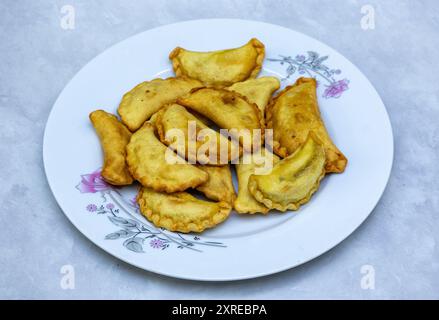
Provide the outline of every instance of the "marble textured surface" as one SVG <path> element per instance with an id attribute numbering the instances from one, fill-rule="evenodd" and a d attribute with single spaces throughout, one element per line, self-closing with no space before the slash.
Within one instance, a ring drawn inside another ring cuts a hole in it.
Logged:
<path id="1" fill-rule="evenodd" d="M 57 299 L 92 298 L 162 299 L 169 298 L 246 298 L 296 299 L 309 298 L 387 299 L 392 298 L 439 298 L 439 83 L 437 57 L 439 53 L 439 3 L 433 0 L 420 2 L 392 0 L 386 1 L 304 1 L 216 1 L 186 0 L 164 1 L 81 0 L 43 1 L 0 1 L 0 175 L 2 183 L 0 190 L 0 298 L 53 298 Z M 68 81 L 86 62 L 111 45 L 132 35 L 150 28 L 174 22 L 201 18 L 242 18 L 274 23 L 294 29 L 323 41 L 342 53 L 360 68 L 376 87 L 389 111 L 395 138 L 395 157 L 393 170 L 387 189 L 373 213 L 359 229 L 343 243 L 314 261 L 282 273 L 254 280 L 223 283 L 200 283 L 173 279 L 142 271 L 115 259 L 98 248 L 79 233 L 62 214 L 48 187 L 43 170 L 42 151 L 43 130 L 50 110 L 56 98 Z M 65 30 L 60 27 L 61 7 L 66 4 L 74 5 L 76 13 L 75 30 Z M 375 10 L 376 29 L 364 31 L 360 25 L 361 7 L 369 3 Z M 69 263 L 75 267 L 75 290 L 62 290 L 60 267 Z M 373 265 L 375 272 L 375 290 L 361 289 L 361 265 Z"/>

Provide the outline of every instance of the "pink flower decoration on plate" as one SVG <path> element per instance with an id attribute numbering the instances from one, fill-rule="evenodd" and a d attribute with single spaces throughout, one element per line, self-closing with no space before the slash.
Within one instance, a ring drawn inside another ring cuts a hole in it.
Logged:
<path id="1" fill-rule="evenodd" d="M 94 172 L 93 173 L 81 175 L 81 182 L 75 187 L 82 193 L 94 193 L 102 191 L 110 190 L 111 186 L 103 180 L 102 176 L 101 175 L 100 170 L 98 170 Z"/>
<path id="2" fill-rule="evenodd" d="M 349 82 L 346 78 L 341 80 L 337 81 L 330 83 L 332 84 L 327 85 L 323 95 L 324 98 L 338 98 L 341 96 L 344 91 L 348 90 L 348 86 Z"/>
<path id="3" fill-rule="evenodd" d="M 111 210 L 115 208 L 115 205 L 112 203 L 108 203 L 106 206 L 107 209 Z"/>
<path id="4" fill-rule="evenodd" d="M 150 246 L 153 248 L 158 249 L 164 246 L 162 245 L 164 244 L 162 240 L 158 239 L 154 239 L 150 241 Z"/>
<path id="5" fill-rule="evenodd" d="M 86 211 L 93 212 L 97 211 L 97 206 L 94 204 L 89 204 L 89 206 L 88 204 L 86 208 L 88 210 Z"/>

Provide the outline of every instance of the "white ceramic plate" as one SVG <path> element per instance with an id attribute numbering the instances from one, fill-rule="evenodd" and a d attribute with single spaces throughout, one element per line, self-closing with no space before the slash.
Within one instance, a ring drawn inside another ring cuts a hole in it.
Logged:
<path id="1" fill-rule="evenodd" d="M 179 278 L 216 281 L 252 278 L 279 272 L 311 260 L 337 245 L 355 230 L 371 212 L 382 194 L 388 180 L 393 160 L 393 142 L 391 126 L 383 102 L 367 78 L 348 60 L 332 48 L 303 34 L 275 25 L 251 21 L 218 19 L 190 21 L 164 26 L 138 34 L 110 48 L 88 63 L 68 84 L 58 98 L 48 119 L 44 140 L 44 161 L 47 178 L 54 196 L 69 219 L 86 237 L 103 249 L 121 260 L 149 271 Z M 175 46 L 201 51 L 236 47 L 246 43 L 251 37 L 256 37 L 266 45 L 266 57 L 262 74 L 274 74 L 283 79 L 282 85 L 293 83 L 300 75 L 316 77 L 319 83 L 318 96 L 323 118 L 333 140 L 350 161 L 345 173 L 327 176 L 312 201 L 296 212 L 278 214 L 246 216 L 232 213 L 229 219 L 220 225 L 199 235 L 173 233 L 158 229 L 143 218 L 132 201 L 136 191 L 134 187 L 112 188 L 101 180 L 98 171 L 102 161 L 100 145 L 88 118 L 90 112 L 101 107 L 115 113 L 123 94 L 144 80 L 173 75 L 168 55 Z"/>

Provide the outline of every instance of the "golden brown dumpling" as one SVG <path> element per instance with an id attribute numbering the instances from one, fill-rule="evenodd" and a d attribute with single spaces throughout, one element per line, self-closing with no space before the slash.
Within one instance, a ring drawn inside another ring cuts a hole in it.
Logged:
<path id="1" fill-rule="evenodd" d="M 250 191 L 257 201 L 263 203 L 266 207 L 282 211 L 291 210 L 298 210 L 301 205 L 308 202 L 313 194 L 318 188 L 321 180 L 325 174 L 325 151 L 323 145 L 311 131 L 305 143 L 291 155 L 278 162 L 273 168 L 270 174 L 266 175 L 250 175 L 248 187 Z"/>
<path id="2" fill-rule="evenodd" d="M 171 231 L 181 232 L 185 233 L 192 232 L 201 232 L 207 228 L 210 228 L 224 221 L 230 214 L 231 208 L 226 202 L 211 202 L 198 199 L 186 192 L 181 192 L 168 194 L 155 191 L 149 188 L 142 187 L 140 191 L 137 200 L 142 214 L 157 227 L 161 227 Z"/>
<path id="3" fill-rule="evenodd" d="M 124 95 L 118 108 L 118 112 L 124 124 L 133 132 L 140 128 L 143 124 L 148 119 L 165 105 L 174 101 L 179 97 L 187 93 L 192 89 L 196 87 L 200 87 L 201 83 L 196 80 L 182 77 L 180 78 L 154 79 L 154 80 L 142 82 Z"/>
<path id="4" fill-rule="evenodd" d="M 158 112 L 156 124 L 161 141 L 168 146 L 187 159 L 190 163 L 194 163 L 198 162 L 203 164 L 218 165 L 227 165 L 229 161 L 233 160 L 239 157 L 240 151 L 239 144 L 229 140 L 224 136 L 206 126 L 202 121 L 186 110 L 183 106 L 176 104 L 170 104 L 162 109 Z M 221 159 L 221 147 L 228 154 Z M 183 137 L 184 141 L 179 141 L 179 136 Z M 175 136 L 173 133 L 179 133 Z"/>
<path id="5" fill-rule="evenodd" d="M 234 209 L 239 213 L 247 213 L 251 214 L 258 213 L 266 213 L 270 210 L 264 204 L 256 200 L 249 190 L 248 185 L 249 177 L 254 174 L 261 174 L 263 173 L 268 174 L 274 165 L 281 160 L 278 157 L 263 147 L 260 152 L 252 154 L 248 153 L 244 154 L 240 160 L 239 164 L 235 165 L 238 181 L 238 195 L 234 203 Z"/>
<path id="6" fill-rule="evenodd" d="M 230 168 L 230 164 L 225 166 L 196 166 L 204 171 L 208 173 L 209 177 L 207 181 L 196 188 L 199 191 L 203 193 L 208 198 L 217 201 L 227 202 L 231 207 L 236 196 L 232 180 L 232 176 Z"/>
<path id="7" fill-rule="evenodd" d="M 247 98 L 235 92 L 224 89 L 212 88 L 198 88 L 191 91 L 191 93 L 178 99 L 177 103 L 201 114 L 211 120 L 221 128 L 225 129 L 229 129 L 229 135 L 238 140 L 246 150 L 251 150 L 251 145 L 260 146 L 262 141 L 263 131 L 264 125 L 258 107 L 253 103 L 249 102 Z"/>
<path id="8" fill-rule="evenodd" d="M 327 173 L 334 172 L 338 173 L 343 172 L 347 164 L 347 159 L 331 140 L 321 117 L 317 101 L 316 90 L 316 81 L 312 78 L 299 78 L 294 85 L 288 87 L 281 91 L 279 95 L 272 100 L 266 110 L 267 120 L 267 128 L 273 129 L 273 149 L 276 154 L 282 157 L 285 157 L 295 152 L 305 141 L 310 131 L 313 131 L 324 146 L 327 159 L 325 167 Z"/>
<path id="9" fill-rule="evenodd" d="M 280 85 L 280 81 L 275 77 L 261 77 L 259 78 L 246 80 L 246 81 L 236 83 L 226 89 L 234 91 L 244 96 L 251 102 L 256 104 L 261 112 L 261 118 L 264 119 L 265 115 L 265 109 L 271 98 L 274 92 L 279 89 Z"/>
<path id="10" fill-rule="evenodd" d="M 126 148 L 131 136 L 131 132 L 113 115 L 102 110 L 96 110 L 89 115 L 90 119 L 99 137 L 104 154 L 104 162 L 101 174 L 104 180 L 113 185 L 128 185 L 132 183 L 133 179 L 128 170 L 125 159 L 126 157 Z"/>
<path id="11" fill-rule="evenodd" d="M 260 71 L 265 54 L 265 49 L 263 44 L 258 40 L 253 38 L 246 44 L 238 48 L 206 52 L 199 52 L 191 51 L 178 47 L 170 53 L 169 57 L 172 62 L 174 71 L 177 76 L 187 76 L 194 79 L 200 80 L 203 84 L 211 86 L 228 86 L 236 82 L 244 81 L 249 78 L 255 78 Z"/>
<path id="12" fill-rule="evenodd" d="M 129 170 L 134 178 L 144 186 L 156 190 L 170 193 L 184 190 L 188 188 L 195 187 L 207 181 L 208 174 L 195 166 L 188 163 L 182 158 L 175 154 L 159 141 L 155 134 L 155 129 L 153 124 L 146 122 L 141 128 L 133 134 L 127 147 L 127 161 Z M 169 160 L 176 160 L 174 163 Z"/>

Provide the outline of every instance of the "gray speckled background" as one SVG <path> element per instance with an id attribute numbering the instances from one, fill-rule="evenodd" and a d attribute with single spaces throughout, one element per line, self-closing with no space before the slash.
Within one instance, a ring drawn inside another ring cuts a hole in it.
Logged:
<path id="1" fill-rule="evenodd" d="M 0 176 L 2 183 L 0 190 L 0 298 L 137 298 L 152 299 L 175 298 L 367 298 L 439 298 L 439 150 L 439 36 L 439 3 L 435 1 L 308 1 L 200 1 L 196 0 L 154 1 L 88 1 L 84 0 L 46 1 L 0 1 Z M 142 271 L 115 259 L 98 248 L 78 232 L 63 215 L 48 187 L 43 170 L 42 153 L 43 130 L 52 105 L 64 86 L 84 64 L 111 45 L 132 35 L 150 28 L 183 20 L 218 17 L 253 19 L 286 26 L 314 37 L 337 49 L 361 69 L 378 90 L 389 112 L 395 136 L 395 157 L 393 170 L 387 189 L 373 213 L 357 231 L 339 246 L 315 260 L 292 270 L 259 279 L 226 283 L 200 283 L 173 279 Z M 60 288 L 60 267 L 71 263 L 75 268 L 76 287 L 73 291 Z M 70 3 L 76 10 L 76 29 L 67 31 L 60 27 L 61 7 Z M 360 27 L 361 7 L 369 3 L 375 8 L 376 29 L 365 31 Z M 365 264 L 374 265 L 376 278 L 374 290 L 362 290 L 360 267 Z"/>

